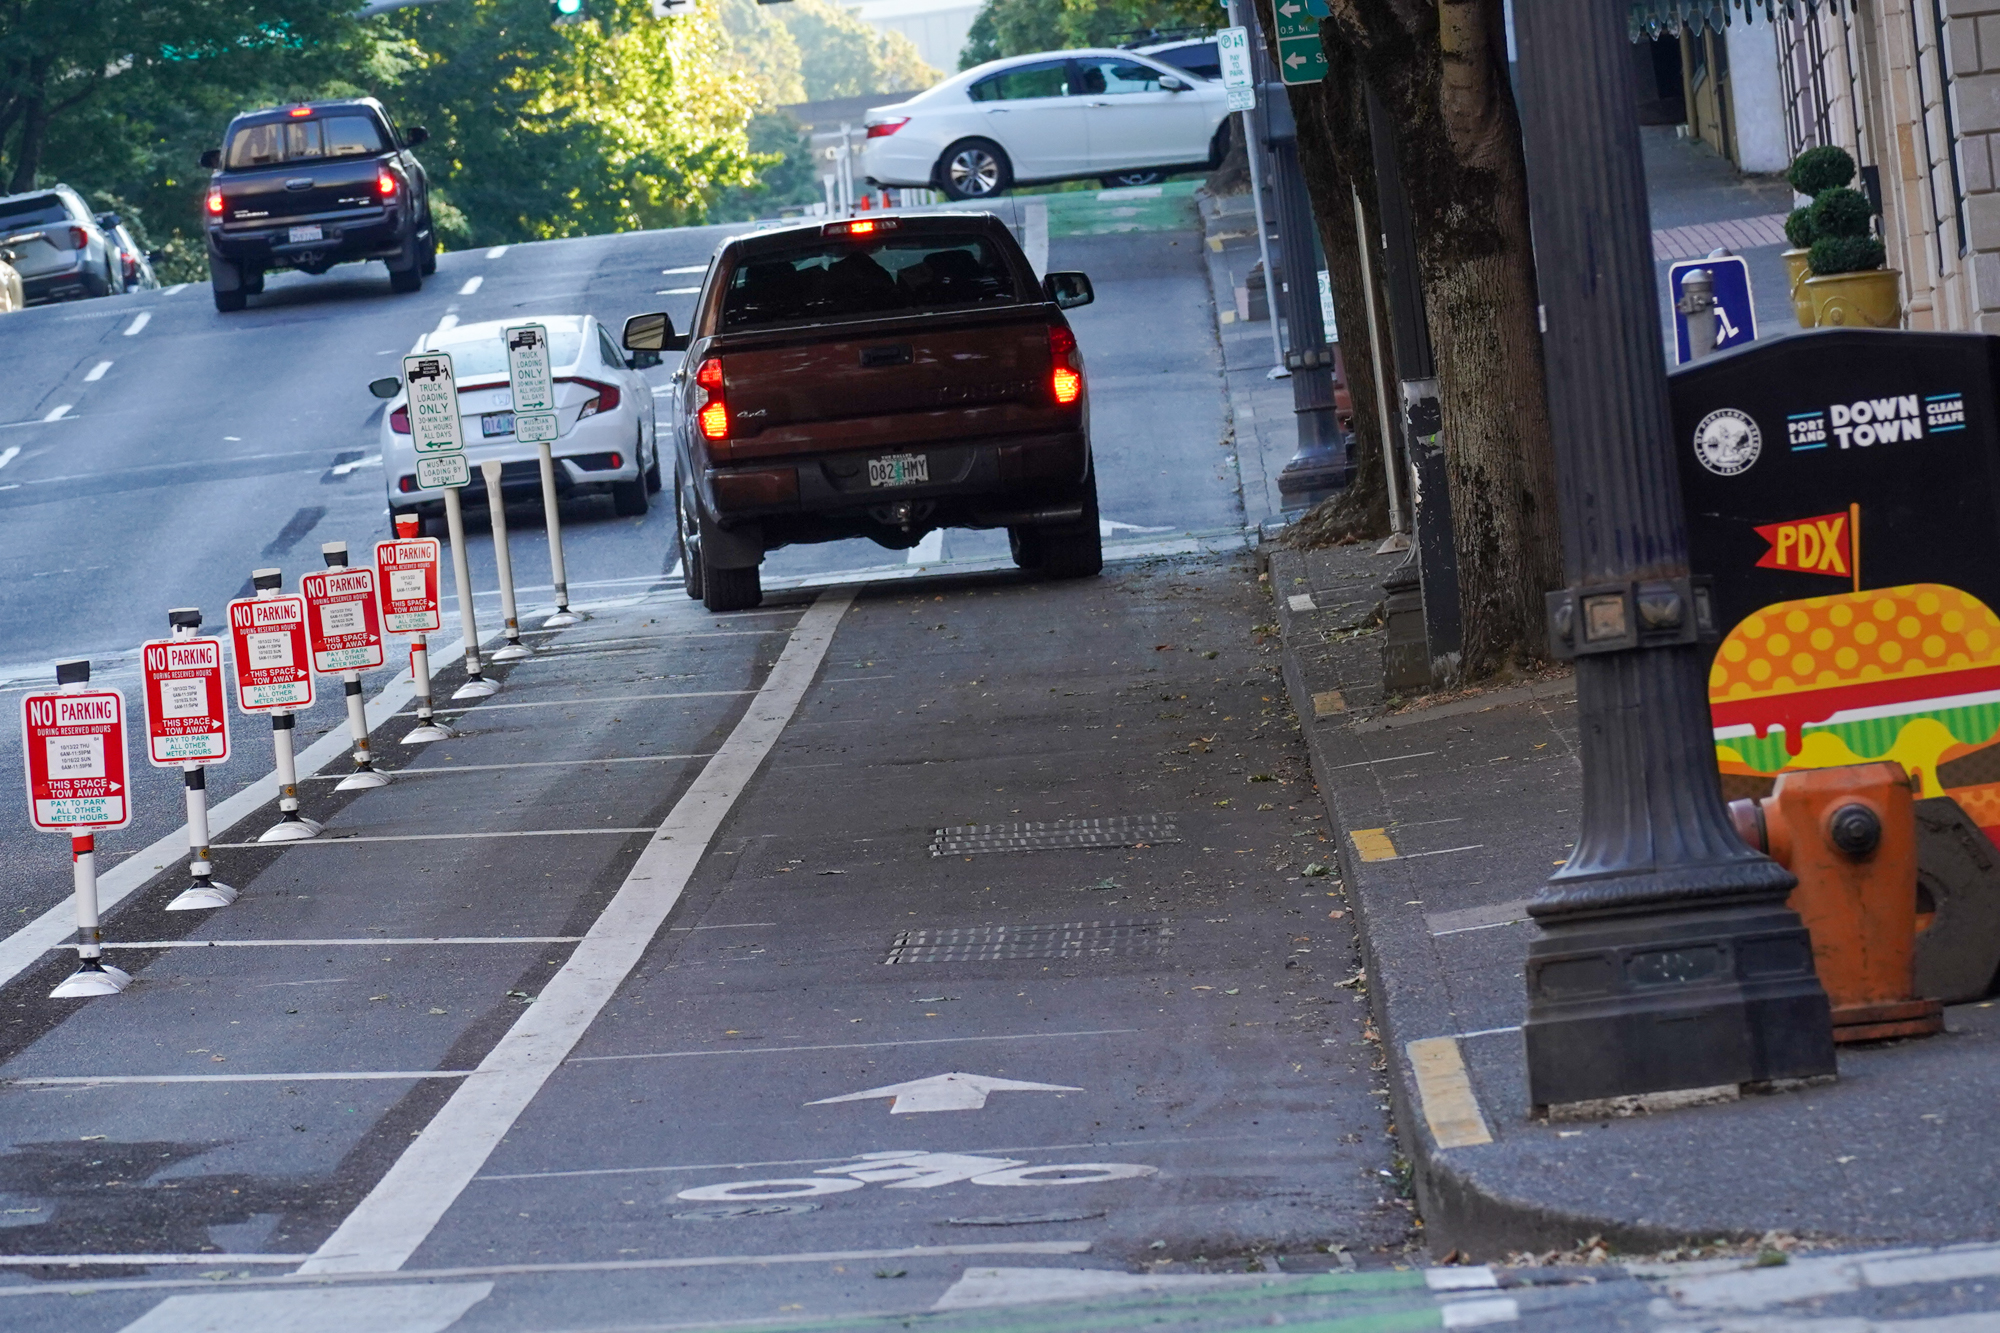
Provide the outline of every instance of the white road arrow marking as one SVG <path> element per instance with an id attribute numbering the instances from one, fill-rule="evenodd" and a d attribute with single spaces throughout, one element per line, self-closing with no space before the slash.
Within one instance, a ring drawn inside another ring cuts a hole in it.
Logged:
<path id="1" fill-rule="evenodd" d="M 1043 1091 L 1058 1092 L 1081 1091 L 1081 1088 L 1019 1081 L 955 1072 L 816 1101 L 807 1105 L 819 1105 L 872 1100 L 893 1096 L 890 1114 L 901 1114 L 982 1109 L 990 1093 L 1000 1091 Z"/>
<path id="2" fill-rule="evenodd" d="M 0 468 L 3 468 L 22 452 L 19 446 L 11 446 L 0 452 Z"/>

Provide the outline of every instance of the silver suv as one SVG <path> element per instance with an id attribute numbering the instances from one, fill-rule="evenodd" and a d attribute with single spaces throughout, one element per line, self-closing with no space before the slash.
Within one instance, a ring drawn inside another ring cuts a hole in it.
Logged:
<path id="1" fill-rule="evenodd" d="M 117 244 L 109 240 L 85 202 L 69 186 L 57 185 L 46 189 L 0 198 L 0 245 L 14 252 L 13 267 L 20 273 L 28 305 L 67 299 L 104 296 L 126 290 Z"/>

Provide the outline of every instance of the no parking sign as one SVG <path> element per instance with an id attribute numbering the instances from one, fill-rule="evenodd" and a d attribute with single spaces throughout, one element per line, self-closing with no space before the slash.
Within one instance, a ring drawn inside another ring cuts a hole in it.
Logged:
<path id="1" fill-rule="evenodd" d="M 222 643 L 213 637 L 148 641 L 142 648 L 149 762 L 160 767 L 226 762 L 230 748 L 222 676 Z"/>
<path id="2" fill-rule="evenodd" d="M 304 598 L 295 594 L 264 598 L 241 599 L 228 603 L 239 707 L 247 711 L 310 707 L 314 697 L 307 630 L 307 606 Z"/>
<path id="3" fill-rule="evenodd" d="M 310 615 L 309 627 L 314 671 L 329 673 L 372 668 L 384 663 L 382 629 L 376 604 L 374 574 L 368 569 L 342 567 L 306 574 L 300 582 Z"/>
<path id="4" fill-rule="evenodd" d="M 54 831 L 123 828 L 131 821 L 123 694 L 114 689 L 26 695 L 22 704 L 23 750 L 27 776 L 29 813 L 36 828 Z"/>

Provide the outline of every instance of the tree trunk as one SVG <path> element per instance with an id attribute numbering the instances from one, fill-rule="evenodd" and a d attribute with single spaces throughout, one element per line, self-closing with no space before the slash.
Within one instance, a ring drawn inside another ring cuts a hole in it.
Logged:
<path id="1" fill-rule="evenodd" d="M 1411 203 L 1425 303 L 1437 362 L 1464 631 L 1463 670 L 1470 679 L 1545 654 L 1543 593 L 1561 584 L 1561 552 L 1519 128 L 1507 80 L 1502 0 L 1332 0 L 1332 16 L 1321 25 L 1332 69 L 1351 69 L 1371 81 L 1395 121 L 1398 160 Z"/>
<path id="2" fill-rule="evenodd" d="M 21 100 L 24 104 L 21 120 L 21 129 L 8 192 L 17 194 L 32 190 L 35 186 L 50 117 L 46 94 L 47 67 L 45 62 L 37 61 L 30 68 L 26 91 Z"/>

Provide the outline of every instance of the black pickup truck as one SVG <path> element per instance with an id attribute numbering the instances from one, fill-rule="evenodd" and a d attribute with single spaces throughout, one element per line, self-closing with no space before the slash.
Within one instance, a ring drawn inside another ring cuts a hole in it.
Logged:
<path id="1" fill-rule="evenodd" d="M 261 292 L 267 271 L 285 267 L 317 275 L 343 262 L 381 260 L 387 264 L 393 291 L 414 293 L 436 266 L 436 249 L 425 170 L 409 150 L 428 138 L 421 126 L 398 131 L 379 101 L 363 98 L 271 108 L 238 116 L 229 125 L 223 148 L 204 153 L 200 162 L 213 171 L 205 205 L 207 241 L 215 305 L 222 312 L 244 309 L 247 296 Z"/>

